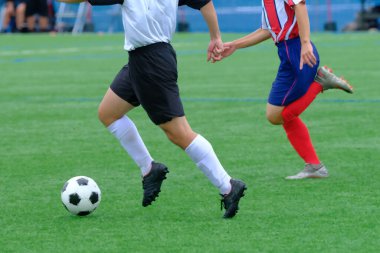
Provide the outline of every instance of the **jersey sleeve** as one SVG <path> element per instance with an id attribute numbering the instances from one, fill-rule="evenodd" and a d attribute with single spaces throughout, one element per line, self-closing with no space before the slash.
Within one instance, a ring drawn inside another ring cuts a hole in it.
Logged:
<path id="1" fill-rule="evenodd" d="M 199 10 L 204 6 L 210 2 L 212 0 L 179 0 L 178 4 L 179 6 L 186 5 L 194 9 L 198 9 Z"/>
<path id="2" fill-rule="evenodd" d="M 264 30 L 269 30 L 269 27 L 268 27 L 265 14 L 264 9 L 262 11 L 261 24 L 261 28 Z"/>
<path id="3" fill-rule="evenodd" d="M 284 0 L 290 7 L 291 5 L 291 7 L 303 2 L 304 4 L 305 2 L 305 0 Z"/>

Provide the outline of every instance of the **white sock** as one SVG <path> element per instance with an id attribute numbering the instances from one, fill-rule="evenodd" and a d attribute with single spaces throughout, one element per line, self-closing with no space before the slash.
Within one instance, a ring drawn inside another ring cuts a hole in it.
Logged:
<path id="1" fill-rule="evenodd" d="M 215 153 L 211 145 L 205 138 L 198 134 L 197 136 L 185 150 L 185 151 L 196 164 L 208 178 L 212 183 L 214 185 L 219 189 L 221 194 L 227 194 L 230 192 L 231 188 L 230 180 L 231 178 L 227 173 L 222 166 Z"/>
<path id="2" fill-rule="evenodd" d="M 109 126 L 107 127 L 110 132 L 118 139 L 123 147 L 136 163 L 140 168 L 143 176 L 147 174 L 150 170 L 153 159 L 149 153 L 135 125 L 132 120 L 131 120 L 126 116 L 124 116 L 118 120 L 114 122 Z"/>

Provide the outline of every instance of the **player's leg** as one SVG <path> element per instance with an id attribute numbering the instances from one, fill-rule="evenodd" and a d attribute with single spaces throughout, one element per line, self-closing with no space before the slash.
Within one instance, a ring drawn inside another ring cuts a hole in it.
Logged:
<path id="1" fill-rule="evenodd" d="M 153 123 L 161 127 L 169 139 L 175 144 L 184 149 L 197 165 L 205 174 L 215 186 L 219 188 L 222 194 L 228 193 L 231 187 L 230 178 L 220 163 L 208 141 L 200 135 L 193 132 L 186 119 L 182 103 L 179 94 L 179 89 L 177 83 L 177 69 L 175 52 L 169 44 L 160 43 L 141 48 L 136 52 L 130 53 L 130 63 L 131 73 L 139 77 L 135 86 L 136 93 L 144 109 Z"/>
<path id="2" fill-rule="evenodd" d="M 226 210 L 223 218 L 231 218 L 236 215 L 240 198 L 243 197 L 246 186 L 242 181 L 231 178 L 223 167 L 214 151 L 212 146 L 207 139 L 193 131 L 188 123 L 188 122 L 185 116 L 175 118 L 170 121 L 160 125 L 163 130 L 171 142 L 182 148 L 189 156 L 200 170 L 201 170 L 214 186 L 218 188 L 220 193 L 223 197 L 222 202 Z"/>
<path id="3" fill-rule="evenodd" d="M 171 141 L 186 151 L 186 152 L 195 163 L 208 178 L 219 190 L 226 200 L 226 218 L 232 217 L 236 214 L 238 207 L 238 203 L 244 192 L 245 186 L 243 182 L 236 180 L 231 180 L 231 178 L 224 169 L 216 155 L 210 143 L 203 137 L 192 130 L 186 119 L 179 93 L 179 89 L 177 83 L 177 62 L 174 50 L 169 43 L 157 43 L 136 50 L 130 53 L 130 62 L 131 72 L 136 77 L 135 90 L 141 104 L 154 124 L 160 126 Z"/>
<path id="4" fill-rule="evenodd" d="M 7 32 L 8 27 L 9 28 L 11 21 L 11 20 L 15 13 L 14 9 L 15 9 L 14 3 L 9 1 L 6 2 L 4 17 L 2 21 L 2 31 L 0 32 Z"/>
<path id="5" fill-rule="evenodd" d="M 298 116 L 291 115 L 288 120 L 284 114 L 287 110 L 287 107 L 279 106 L 275 106 L 267 103 L 267 116 L 269 121 L 273 124 L 282 124 L 285 131 L 288 139 L 294 149 L 297 153 L 303 160 L 305 163 L 305 169 L 296 175 L 287 177 L 287 179 L 317 178 L 327 177 L 328 173 L 326 168 L 320 161 L 318 157 L 312 142 L 307 126 L 303 122 Z"/>
<path id="6" fill-rule="evenodd" d="M 145 207 L 151 204 L 158 196 L 163 181 L 166 177 L 168 170 L 166 166 L 160 163 L 154 162 L 141 137 L 134 123 L 126 114 L 135 107 L 134 106 L 118 96 L 111 88 L 109 88 L 99 107 L 99 119 L 107 128 L 119 141 L 122 146 L 140 168 L 143 179 L 143 196 L 142 205 Z M 113 86 L 115 89 L 115 81 Z"/>
<path id="7" fill-rule="evenodd" d="M 26 19 L 27 23 L 27 27 L 30 32 L 35 32 L 35 27 L 36 17 L 33 15 L 29 16 L 27 16 Z"/>
<path id="8" fill-rule="evenodd" d="M 38 23 L 39 21 L 39 32 L 48 32 L 49 30 L 49 21 L 47 16 L 39 16 Z"/>
<path id="9" fill-rule="evenodd" d="M 26 21 L 27 27 L 30 32 L 34 32 L 35 30 L 35 24 L 36 20 L 35 15 L 37 11 L 36 1 L 28 1 L 26 7 L 25 15 L 26 17 Z"/>
<path id="10" fill-rule="evenodd" d="M 16 15 L 15 13 L 16 19 L 16 27 L 19 32 L 26 32 L 27 30 L 25 22 L 25 21 L 26 3 L 23 1 L 19 1 L 19 2 L 16 8 Z"/>
<path id="11" fill-rule="evenodd" d="M 48 9 L 47 1 L 45 0 L 37 0 L 38 4 L 38 13 L 39 19 L 38 17 L 39 28 L 39 32 L 47 32 L 49 28 Z"/>
<path id="12" fill-rule="evenodd" d="M 216 187 L 219 189 L 221 194 L 226 194 L 230 192 L 231 188 L 230 180 L 231 178 L 224 169 L 216 155 L 210 143 L 202 136 L 194 132 L 193 131 L 187 121 L 186 117 L 177 117 L 168 122 L 160 125 L 160 127 L 165 133 L 171 142 L 177 145 L 183 149 Z"/>
<path id="13" fill-rule="evenodd" d="M 322 90 L 322 86 L 313 80 L 317 70 L 317 65 L 312 68 L 305 65 L 302 71 L 298 70 L 300 55 L 299 57 L 300 47 L 299 40 L 292 40 L 279 45 L 279 51 L 280 59 L 282 56 L 279 72 L 274 83 L 268 100 L 267 111 L 267 118 L 273 124 L 282 124 L 289 141 L 295 150 L 308 166 L 317 170 L 323 167 L 317 155 L 312 143 L 307 127 L 302 121 L 299 116 L 312 102 Z M 315 54 L 319 63 L 319 57 L 315 48 Z M 310 177 L 315 175 L 310 174 Z"/>
<path id="14" fill-rule="evenodd" d="M 99 120 L 103 123 L 112 134 L 117 138 L 124 149 L 129 154 L 139 167 L 143 176 L 149 173 L 152 165 L 153 159 L 147 149 L 134 123 L 126 114 L 136 106 L 138 105 L 137 99 L 136 99 L 132 90 L 129 86 L 128 68 L 126 65 L 118 74 L 109 88 L 99 106 L 98 113 Z"/>
<path id="15" fill-rule="evenodd" d="M 268 120 L 273 124 L 277 125 L 282 124 L 285 131 L 287 135 L 288 139 L 293 147 L 302 159 L 307 163 L 315 164 L 319 164 L 320 162 L 313 146 L 308 130 L 306 126 L 299 117 L 292 117 L 289 121 L 287 118 L 283 118 L 284 113 L 288 108 L 283 106 L 277 106 L 267 103 L 267 114 Z"/>

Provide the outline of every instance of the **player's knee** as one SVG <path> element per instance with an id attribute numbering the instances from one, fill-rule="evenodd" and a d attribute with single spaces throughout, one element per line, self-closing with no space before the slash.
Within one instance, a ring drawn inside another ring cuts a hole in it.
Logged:
<path id="1" fill-rule="evenodd" d="M 102 108 L 98 108 L 98 117 L 99 121 L 103 123 L 104 125 L 107 120 L 105 119 L 107 118 L 103 110 L 100 109 Z"/>
<path id="2" fill-rule="evenodd" d="M 115 120 L 118 120 L 115 118 L 111 116 L 113 115 L 109 115 L 106 111 L 101 108 L 103 107 L 99 107 L 98 110 L 98 118 L 103 125 L 107 127 L 108 126 L 112 124 Z"/>
<path id="3" fill-rule="evenodd" d="M 281 115 L 273 114 L 274 113 L 269 113 L 267 112 L 266 116 L 268 121 L 272 124 L 275 125 L 281 125 L 283 122 Z"/>
<path id="4" fill-rule="evenodd" d="M 184 131 L 165 131 L 165 133 L 168 139 L 174 144 L 178 146 L 183 149 L 185 149 L 191 142 L 193 138 L 192 133 L 187 133 Z M 195 133 L 194 134 L 195 136 Z"/>

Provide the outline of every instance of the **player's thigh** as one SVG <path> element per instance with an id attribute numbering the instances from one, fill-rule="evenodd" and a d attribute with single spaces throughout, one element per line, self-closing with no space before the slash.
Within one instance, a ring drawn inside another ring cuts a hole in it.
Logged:
<path id="1" fill-rule="evenodd" d="M 177 79 L 178 78 L 176 56 L 174 50 L 170 44 L 166 43 L 157 43 L 140 48 L 137 51 L 130 54 L 129 63 L 130 73 L 133 88 L 139 101 L 153 123 L 157 125 L 160 125 L 170 121 L 175 118 L 185 116 L 184 111 L 178 88 Z"/>
<path id="2" fill-rule="evenodd" d="M 284 108 L 284 106 L 281 106 L 273 105 L 269 103 L 267 103 L 266 112 L 266 116 L 269 122 L 276 125 L 278 124 L 282 124 L 283 122 L 282 116 L 282 112 Z"/>
<path id="3" fill-rule="evenodd" d="M 134 106 L 118 96 L 111 88 L 109 88 L 103 98 L 99 106 L 98 111 L 99 119 L 107 126 L 118 119 L 119 119 L 129 111 L 134 108 Z"/>
<path id="4" fill-rule="evenodd" d="M 23 19 L 25 14 L 26 8 L 26 3 L 24 2 L 20 2 L 22 3 L 19 3 L 16 9 L 16 15 L 22 15 L 23 17 Z"/>
<path id="5" fill-rule="evenodd" d="M 177 117 L 165 123 L 159 125 L 160 127 L 165 133 L 172 142 L 184 149 L 189 146 L 192 141 L 196 136 L 196 134 L 191 128 L 185 116 L 181 117 Z"/>

